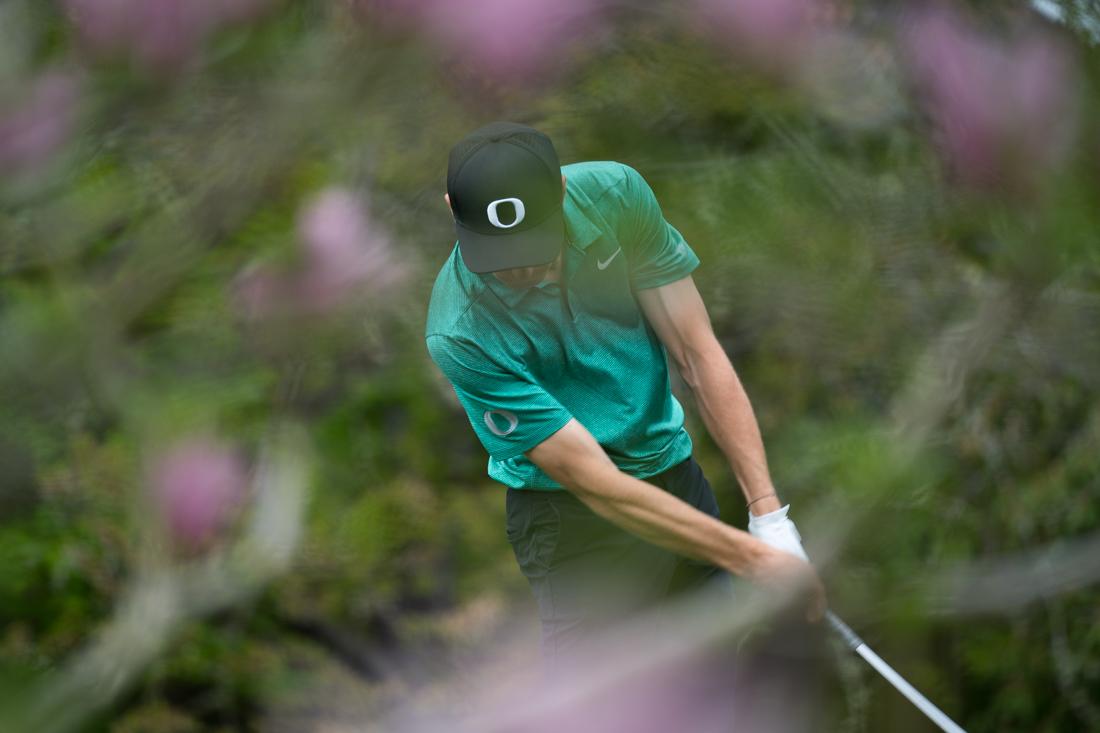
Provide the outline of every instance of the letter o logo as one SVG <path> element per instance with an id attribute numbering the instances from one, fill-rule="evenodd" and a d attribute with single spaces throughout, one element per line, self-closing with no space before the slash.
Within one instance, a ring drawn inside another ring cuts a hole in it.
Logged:
<path id="1" fill-rule="evenodd" d="M 519 422 L 518 418 L 514 413 L 504 410 L 487 410 L 484 414 L 484 421 L 489 430 L 494 434 L 501 437 L 506 436 L 513 432 L 516 428 Z M 505 429 L 500 426 L 499 421 L 493 416 L 498 416 L 507 422 Z"/>
<path id="2" fill-rule="evenodd" d="M 525 208 L 523 202 L 517 198 L 503 198 L 491 202 L 487 208 L 487 215 L 491 224 L 497 228 L 506 229 L 512 228 L 522 222 L 525 216 Z M 509 224 L 505 224 L 500 221 L 497 211 L 497 207 L 504 203 L 511 203 L 515 210 L 515 219 Z"/>

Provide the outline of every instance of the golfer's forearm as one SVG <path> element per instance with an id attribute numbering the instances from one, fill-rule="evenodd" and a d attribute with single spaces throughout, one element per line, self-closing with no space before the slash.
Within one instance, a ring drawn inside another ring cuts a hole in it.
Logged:
<path id="1" fill-rule="evenodd" d="M 718 520 L 653 485 L 622 473 L 609 461 L 604 465 L 578 465 L 558 479 L 597 514 L 648 541 L 679 554 L 705 561 L 739 575 L 750 576 L 760 546 L 750 535 Z"/>
<path id="2" fill-rule="evenodd" d="M 764 497 L 753 504 L 753 510 L 758 513 L 779 509 L 779 498 L 766 496 L 774 491 L 767 465 L 766 455 L 758 425 L 748 397 L 727 356 L 716 341 L 686 355 L 688 363 L 681 371 L 693 394 L 699 412 L 710 434 L 726 456 L 741 486 L 747 501 Z"/>

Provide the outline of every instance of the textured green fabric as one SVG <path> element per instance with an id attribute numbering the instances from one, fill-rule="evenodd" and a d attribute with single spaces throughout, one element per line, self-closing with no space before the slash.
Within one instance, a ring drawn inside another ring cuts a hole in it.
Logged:
<path id="1" fill-rule="evenodd" d="M 682 407 L 671 393 L 665 350 L 640 311 L 634 292 L 683 279 L 700 261 L 676 229 L 666 222 L 651 189 L 638 172 L 617 162 L 583 162 L 562 167 L 567 182 L 564 206 L 567 239 L 561 283 L 546 283 L 524 290 L 513 290 L 489 274 L 473 274 L 466 268 L 456 246 L 435 280 L 425 332 L 429 353 L 455 389 L 475 431 L 489 454 L 488 475 L 513 488 L 552 489 L 562 488 L 523 455 L 575 418 L 590 431 L 621 470 L 639 478 L 656 475 L 691 455 L 691 441 L 686 431 Z"/>

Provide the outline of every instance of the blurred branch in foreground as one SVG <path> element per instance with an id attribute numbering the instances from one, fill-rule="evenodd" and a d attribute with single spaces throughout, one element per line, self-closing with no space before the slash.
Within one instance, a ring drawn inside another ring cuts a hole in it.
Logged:
<path id="1" fill-rule="evenodd" d="M 930 612 L 940 614 L 1014 614 L 1025 606 L 1040 600 L 1056 598 L 1100 583 L 1100 534 L 1094 534 L 1084 538 L 1058 541 L 1043 547 L 1005 557 L 984 559 L 960 565 L 930 580 L 925 595 Z"/>
<path id="2" fill-rule="evenodd" d="M 134 582 L 110 621 L 95 636 L 95 640 L 25 698 L 25 702 L 3 715 L 5 720 L 16 721 L 12 729 L 50 733 L 74 730 L 125 693 L 149 664 L 159 656 L 186 622 L 245 600 L 288 566 L 299 540 L 308 470 L 305 437 L 296 427 L 279 425 L 264 452 L 257 478 L 256 499 L 247 531 L 234 545 L 187 564 L 146 569 Z"/>
<path id="3" fill-rule="evenodd" d="M 681 729 L 702 733 L 728 731 L 735 720 L 739 730 L 784 733 L 818 730 L 821 721 L 817 697 L 827 656 L 823 647 L 824 624 L 810 627 L 786 616 L 782 609 L 792 600 L 792 593 L 764 594 L 741 585 L 734 604 L 724 588 L 710 589 L 617 625 L 554 674 L 540 678 L 528 668 L 467 670 L 452 676 L 428 695 L 413 697 L 378 721 L 380 730 L 423 733 L 445 729 L 474 733 L 540 733 L 564 730 L 581 733 L 613 730 L 652 733 Z"/>

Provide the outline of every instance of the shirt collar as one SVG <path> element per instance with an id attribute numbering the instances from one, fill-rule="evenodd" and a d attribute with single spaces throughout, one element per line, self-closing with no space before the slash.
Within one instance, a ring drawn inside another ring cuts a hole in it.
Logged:
<path id="1" fill-rule="evenodd" d="M 582 252 L 601 235 L 601 230 L 585 212 L 585 208 L 591 209 L 591 202 L 586 193 L 577 188 L 570 186 L 567 178 L 567 194 L 563 202 L 563 211 L 567 229 L 568 244 Z"/>
<path id="2" fill-rule="evenodd" d="M 560 279 L 555 282 L 542 282 L 530 288 L 522 289 L 512 288 L 502 282 L 491 273 L 475 274 L 488 289 L 494 293 L 507 307 L 513 307 L 519 304 L 526 296 L 534 294 L 539 296 L 540 292 L 556 293 L 564 281 Z"/>
<path id="3" fill-rule="evenodd" d="M 513 307 L 519 303 L 528 293 L 528 289 L 515 289 L 506 285 L 498 279 L 491 273 L 481 273 L 476 275 L 488 289 L 496 295 L 503 303 L 509 307 Z"/>

